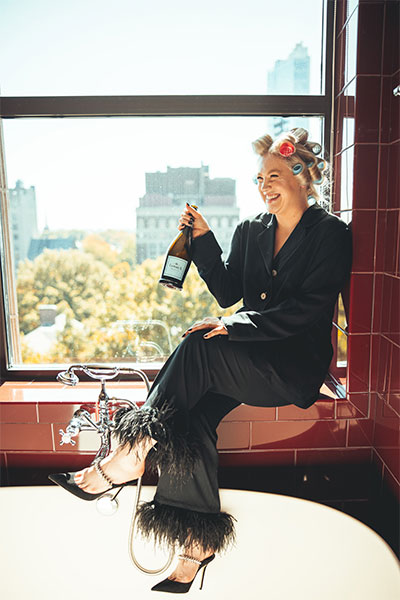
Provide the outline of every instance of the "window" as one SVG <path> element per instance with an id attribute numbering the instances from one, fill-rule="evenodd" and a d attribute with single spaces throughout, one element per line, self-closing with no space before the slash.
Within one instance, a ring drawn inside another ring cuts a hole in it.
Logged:
<path id="1" fill-rule="evenodd" d="M 84 3 L 97 18 L 92 53 L 82 52 L 87 15 L 79 13 L 77 2 L 72 2 L 68 14 L 43 0 L 33 13 L 19 9 L 19 29 L 1 39 L 9 57 L 19 40 L 19 55 L 23 52 L 24 24 L 43 17 L 43 39 L 54 42 L 54 56 L 34 64 L 31 77 L 13 77 L 18 70 L 11 60 L 3 69 L 3 97 L 0 104 L 3 131 L 2 172 L 2 262 L 4 325 L 7 335 L 3 366 L 17 377 L 31 376 L 36 368 L 47 374 L 64 362 L 136 362 L 143 368 L 157 370 L 189 324 L 208 314 L 223 314 L 192 266 L 182 294 L 157 285 L 166 249 L 177 233 L 176 224 L 185 202 L 197 204 L 211 224 L 226 255 L 235 224 L 243 217 L 263 210 L 251 179 L 256 165 L 250 142 L 267 131 L 275 137 L 281 130 L 300 125 L 310 130 L 310 137 L 329 148 L 332 17 L 332 5 L 315 0 L 288 3 L 305 25 L 276 38 L 276 22 L 283 19 L 283 9 L 256 1 L 244 9 L 230 7 L 221 21 L 223 3 L 204 3 L 193 20 L 185 3 L 176 0 L 168 5 L 168 15 L 180 14 L 179 37 L 174 36 L 178 24 L 166 19 L 165 3 L 158 2 L 134 15 L 131 3 L 118 0 L 106 33 L 120 38 L 113 51 L 116 68 L 112 72 L 110 56 L 103 54 L 102 2 Z M 76 22 L 75 41 L 82 54 L 76 57 L 76 68 L 54 73 L 54 61 L 69 41 L 57 35 L 58 24 L 71 18 Z M 11 29 L 17 14 L 10 4 L 1 28 Z M 151 31 L 152 48 L 141 38 L 142 29 Z M 155 40 L 165 51 L 156 65 Z M 205 54 L 200 38 L 207 32 L 210 45 Z M 88 70 L 89 62 L 95 73 L 102 68 L 107 77 L 96 77 Z M 14 219 L 18 239 L 9 234 Z M 104 96 L 113 93 L 136 94 L 131 96 Z M 136 23 L 131 34 L 126 23 Z M 128 71 L 129 58 L 136 57 Z"/>

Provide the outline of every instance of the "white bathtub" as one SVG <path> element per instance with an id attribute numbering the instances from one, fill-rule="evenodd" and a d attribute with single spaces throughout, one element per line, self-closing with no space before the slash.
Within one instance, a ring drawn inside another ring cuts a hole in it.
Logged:
<path id="1" fill-rule="evenodd" d="M 207 570 L 203 591 L 199 592 L 199 576 L 187 597 L 197 596 L 203 600 L 222 598 L 249 600 L 259 599 L 272 600 L 400 600 L 400 570 L 397 558 L 383 539 L 359 521 L 339 511 L 314 502 L 275 494 L 230 490 L 221 490 L 222 509 L 236 516 L 237 542 L 236 547 L 213 562 Z M 146 576 L 133 567 L 128 554 L 128 536 L 135 491 L 134 487 L 124 488 L 119 496 L 120 508 L 114 516 L 106 517 L 97 512 L 96 503 L 79 500 L 57 486 L 0 488 L 1 579 L 0 596 L 4 600 L 98 600 L 117 598 L 137 600 L 170 598 L 174 595 L 150 591 L 152 585 L 169 575 Z M 140 541 L 137 546 L 140 555 L 145 556 L 146 566 L 155 568 L 155 561 L 162 563 L 166 556 Z M 154 487 L 142 487 L 142 500 L 151 500 L 154 494 Z"/>

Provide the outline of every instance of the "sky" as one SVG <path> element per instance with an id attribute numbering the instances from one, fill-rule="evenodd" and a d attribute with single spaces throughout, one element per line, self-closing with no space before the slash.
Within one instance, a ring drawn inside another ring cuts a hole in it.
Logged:
<path id="1" fill-rule="evenodd" d="M 228 94 L 267 94 L 267 74 L 277 59 L 286 59 L 297 43 L 302 42 L 308 49 L 311 59 L 311 94 L 320 92 L 321 0 L 249 1 L 204 0 L 200 3 L 178 0 L 162 1 L 110 0 L 0 0 L 0 91 L 3 96 L 67 95 Z M 237 195 L 242 217 L 262 210 L 256 189 L 250 182 L 257 167 L 250 143 L 268 130 L 267 119 L 258 117 L 46 119 L 3 120 L 8 187 L 13 187 L 19 178 L 26 187 L 35 186 L 38 206 L 39 230 L 47 223 L 51 229 L 79 227 L 98 229 L 109 227 L 133 229 L 135 225 L 135 208 L 145 191 L 145 172 L 164 171 L 168 167 L 209 165 L 211 177 L 233 177 L 237 182 Z M 320 131 L 316 118 L 313 140 Z"/>

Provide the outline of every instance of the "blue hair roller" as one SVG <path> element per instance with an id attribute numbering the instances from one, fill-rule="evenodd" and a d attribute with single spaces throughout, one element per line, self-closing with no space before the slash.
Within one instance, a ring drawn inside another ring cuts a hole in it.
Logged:
<path id="1" fill-rule="evenodd" d="M 292 167 L 292 171 L 294 175 L 296 175 L 300 174 L 303 170 L 303 165 L 301 163 L 297 163 Z"/>
<path id="2" fill-rule="evenodd" d="M 325 165 L 325 161 L 324 160 L 320 160 L 322 161 L 318 162 L 317 166 L 320 170 L 324 169 Z"/>
<path id="3" fill-rule="evenodd" d="M 308 161 L 306 164 L 307 168 L 311 168 L 314 164 L 314 161 L 312 160 Z"/>

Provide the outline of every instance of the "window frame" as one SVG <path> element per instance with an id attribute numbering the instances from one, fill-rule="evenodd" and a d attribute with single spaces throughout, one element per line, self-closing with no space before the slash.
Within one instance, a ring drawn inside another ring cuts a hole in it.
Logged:
<path id="1" fill-rule="evenodd" d="M 0 236 L 0 247 L 2 266 L 0 273 L 2 291 L 0 298 L 0 380 L 19 381 L 54 381 L 56 375 L 66 364 L 9 367 L 7 338 L 11 338 L 18 348 L 14 323 L 18 317 L 11 259 L 5 155 L 1 123 L 3 119 L 38 118 L 159 117 L 246 116 L 323 117 L 323 145 L 327 158 L 333 163 L 333 129 L 335 39 L 336 5 L 337 0 L 323 0 L 322 12 L 323 22 L 321 44 L 323 69 L 321 74 L 326 93 L 319 95 L 207 95 L 129 96 L 42 96 L 22 97 L 16 96 L 0 97 L 0 207 L 2 216 L 3 230 Z M 155 364 L 154 368 L 144 370 L 150 380 L 154 379 L 160 367 Z M 10 327 L 5 313 L 7 304 L 10 308 Z"/>

